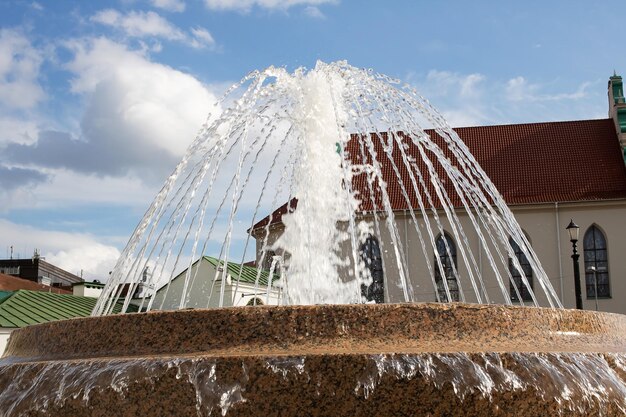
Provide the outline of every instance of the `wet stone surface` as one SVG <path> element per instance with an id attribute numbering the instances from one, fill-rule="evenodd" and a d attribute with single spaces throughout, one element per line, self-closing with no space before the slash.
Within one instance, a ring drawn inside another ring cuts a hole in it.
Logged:
<path id="1" fill-rule="evenodd" d="M 222 310 L 190 311 L 71 320 L 17 331 L 0 366 L 0 417 L 29 416 L 425 416 L 621 416 L 626 414 L 625 317 L 611 314 L 493 306 L 441 305 L 389 305 L 385 306 L 333 306 L 238 309 L 229 315 Z M 181 337 L 173 333 L 169 340 L 161 340 L 160 320 L 170 332 L 178 331 L 192 338 L 180 346 L 182 353 L 169 352 Z M 129 323 L 138 326 L 143 320 L 145 334 L 122 332 L 112 324 Z M 95 339 L 106 347 L 94 352 L 90 351 Z M 93 330 L 86 336 L 79 333 L 89 326 Z M 107 332 L 115 337 L 96 339 Z M 106 348 L 116 351 L 106 356 Z M 193 333 L 204 329 L 201 337 Z"/>

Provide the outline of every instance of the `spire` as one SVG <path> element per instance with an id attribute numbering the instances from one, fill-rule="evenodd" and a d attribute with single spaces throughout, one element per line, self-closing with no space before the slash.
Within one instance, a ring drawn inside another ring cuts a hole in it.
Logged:
<path id="1" fill-rule="evenodd" d="M 618 75 L 614 69 L 614 74 L 609 78 L 608 87 L 609 111 L 609 116 L 614 121 L 618 138 L 623 149 L 625 162 L 626 162 L 626 102 L 624 95 L 622 77 Z"/>

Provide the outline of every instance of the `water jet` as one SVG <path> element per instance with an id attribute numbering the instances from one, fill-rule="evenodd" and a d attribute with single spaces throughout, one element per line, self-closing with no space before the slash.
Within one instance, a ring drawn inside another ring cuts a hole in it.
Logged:
<path id="1" fill-rule="evenodd" d="M 626 316 L 564 309 L 530 244 L 497 190 L 447 122 L 414 89 L 386 76 L 338 62 L 290 72 L 274 67 L 251 73 L 227 92 L 220 104 L 228 109 L 207 122 L 138 225 L 121 256 L 91 317 L 29 327 L 14 332 L 0 365 L 0 416 L 164 415 L 285 416 L 389 415 L 473 416 L 620 415 L 626 413 Z M 276 282 L 278 306 L 226 308 L 226 267 L 216 267 L 213 276 L 204 276 L 192 267 L 197 258 L 212 255 L 226 266 L 235 259 L 243 262 L 253 244 L 258 272 L 253 289 L 262 295 L 261 274 L 268 257 L 273 273 L 279 258 L 282 272 Z M 142 313 L 113 315 L 110 308 L 121 301 L 126 309 L 133 302 Z M 212 308 L 185 309 L 198 292 Z M 482 242 L 478 251 L 467 242 L 469 231 Z M 167 297 L 179 310 L 161 311 Z M 490 268 L 484 270 L 476 259 L 479 251 Z M 401 233 L 399 208 L 407 226 Z M 414 249 L 409 251 L 409 225 Z M 121 294 L 139 294 L 134 300 Z"/>

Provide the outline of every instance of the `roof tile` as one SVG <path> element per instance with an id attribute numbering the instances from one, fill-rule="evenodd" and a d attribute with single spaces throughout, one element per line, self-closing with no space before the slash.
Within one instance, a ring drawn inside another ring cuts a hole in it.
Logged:
<path id="1" fill-rule="evenodd" d="M 522 205 L 578 201 L 594 201 L 626 198 L 626 170 L 621 149 L 612 119 L 585 120 L 455 128 L 455 131 L 494 184 L 508 205 Z M 403 163 L 399 147 L 394 144 L 391 158 L 387 157 L 379 140 L 375 140 L 376 159 L 379 163 L 392 208 L 397 211 L 419 206 L 417 192 L 413 189 L 410 172 Z M 364 174 L 355 177 L 353 187 L 359 194 L 362 203 L 361 210 L 369 211 L 375 208 L 380 211 L 383 206 L 380 185 L 374 187 L 373 202 Z M 405 134 L 399 133 L 406 145 L 406 154 L 413 157 L 436 207 L 442 206 L 430 181 L 427 167 L 418 149 Z M 370 152 L 360 150 L 365 137 L 353 135 L 345 148 L 352 162 L 361 163 L 365 157 L 370 164 L 374 161 Z M 449 196 L 452 206 L 462 206 L 462 201 L 431 151 L 426 151 Z M 254 229 L 281 222 L 283 215 L 297 206 L 297 200 L 293 199 L 254 225 Z M 425 130 L 454 165 L 458 163 L 440 135 L 435 130 Z M 426 193 L 420 189 L 421 198 L 426 202 Z M 403 184 L 407 195 L 402 192 Z M 387 137 L 386 133 L 379 136 Z"/>

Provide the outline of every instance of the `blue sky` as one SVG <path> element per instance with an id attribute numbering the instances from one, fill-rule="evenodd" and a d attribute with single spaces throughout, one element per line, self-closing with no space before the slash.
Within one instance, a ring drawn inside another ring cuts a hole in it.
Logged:
<path id="1" fill-rule="evenodd" d="M 294 69 L 300 66 L 313 67 L 318 59 L 326 61 L 346 60 L 354 66 L 371 68 L 412 84 L 456 126 L 598 118 L 607 117 L 606 81 L 613 71 L 626 72 L 626 57 L 620 35 L 624 29 L 624 4 L 619 1 L 473 1 L 215 0 L 26 1 L 0 0 L 0 221 L 0 258 L 12 246 L 21 256 L 30 256 L 36 247 L 50 260 L 76 273 L 82 269 L 88 278 L 104 277 L 164 179 L 174 167 L 206 117 L 213 101 L 231 84 L 250 71 L 273 65 Z"/>

